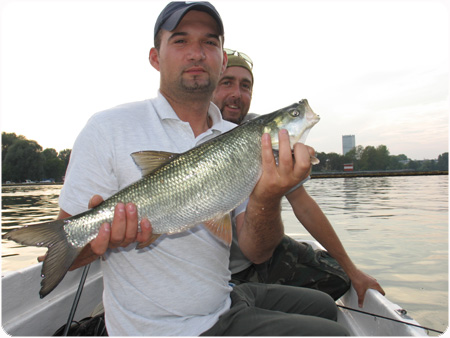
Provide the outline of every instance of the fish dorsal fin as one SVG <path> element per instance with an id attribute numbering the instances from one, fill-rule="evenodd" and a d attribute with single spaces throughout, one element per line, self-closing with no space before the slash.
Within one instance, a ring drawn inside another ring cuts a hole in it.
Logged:
<path id="1" fill-rule="evenodd" d="M 141 243 L 137 243 L 139 244 L 136 246 L 136 249 L 142 249 L 150 245 L 155 241 L 162 235 L 160 234 L 152 234 L 149 240 L 145 242 Z"/>
<path id="2" fill-rule="evenodd" d="M 154 171 L 162 166 L 167 163 L 176 156 L 179 154 L 174 153 L 159 151 L 141 151 L 137 152 L 131 154 L 133 159 L 142 172 L 143 176 L 144 176 Z"/>
<path id="3" fill-rule="evenodd" d="M 223 241 L 226 245 L 230 246 L 232 241 L 232 228 L 231 217 L 229 213 L 228 213 L 223 216 L 219 218 L 204 222 L 205 227 L 214 235 Z"/>

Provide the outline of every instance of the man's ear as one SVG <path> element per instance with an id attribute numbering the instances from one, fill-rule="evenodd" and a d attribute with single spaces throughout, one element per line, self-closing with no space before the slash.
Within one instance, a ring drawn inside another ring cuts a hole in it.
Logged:
<path id="1" fill-rule="evenodd" d="M 159 71 L 160 70 L 159 61 L 159 54 L 156 48 L 154 47 L 150 49 L 149 56 L 149 61 L 152 66 L 157 70 Z"/>
<path id="2" fill-rule="evenodd" d="M 223 52 L 223 60 L 222 69 L 220 74 L 222 75 L 225 71 L 227 67 L 228 59 L 227 53 L 224 50 Z"/>

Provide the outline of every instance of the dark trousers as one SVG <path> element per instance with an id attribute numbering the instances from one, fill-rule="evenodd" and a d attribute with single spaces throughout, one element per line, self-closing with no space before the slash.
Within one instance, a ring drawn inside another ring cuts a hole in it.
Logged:
<path id="1" fill-rule="evenodd" d="M 220 336 L 224 335 L 235 336 L 334 336 L 349 335 L 347 329 L 336 322 L 337 314 L 337 308 L 333 300 L 329 295 L 316 290 L 289 286 L 260 284 L 256 283 L 247 283 L 236 286 L 231 294 L 232 305 L 229 311 L 222 315 L 214 326 L 201 335 L 208 336 Z"/>
<path id="2" fill-rule="evenodd" d="M 270 260 L 262 264 L 257 265 L 253 264 L 246 269 L 238 273 L 232 275 L 231 281 L 236 284 L 250 282 L 287 285 L 310 288 L 326 292 L 336 300 L 342 296 L 350 287 L 350 280 L 336 260 L 323 250 L 314 250 L 311 245 L 297 241 L 287 236 L 285 236 L 275 250 Z"/>

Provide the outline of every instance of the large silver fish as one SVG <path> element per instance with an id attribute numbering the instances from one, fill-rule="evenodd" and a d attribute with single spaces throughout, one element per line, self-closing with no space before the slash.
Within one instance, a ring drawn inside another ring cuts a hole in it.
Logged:
<path id="1" fill-rule="evenodd" d="M 154 236 L 149 242 L 138 245 L 137 249 L 148 245 L 160 235 L 178 233 L 203 223 L 206 228 L 230 246 L 232 233 L 229 213 L 247 198 L 251 193 L 262 173 L 261 154 L 261 138 L 263 133 L 270 133 L 274 149 L 278 149 L 278 131 L 285 128 L 289 131 L 291 146 L 298 141 L 304 142 L 311 127 L 319 121 L 319 117 L 312 111 L 305 99 L 297 103 L 269 114 L 258 117 L 232 130 L 181 154 L 149 151 L 132 154 L 136 164 L 143 170 L 143 178 L 118 192 L 93 209 L 66 219 L 26 226 L 8 233 L 2 237 L 27 245 L 48 247 L 47 255 L 43 263 L 40 296 L 44 297 L 57 286 L 85 245 L 95 238 L 102 223 L 112 221 L 115 207 L 118 202 L 134 202 L 138 210 L 139 220 L 146 218 L 151 222 Z"/>

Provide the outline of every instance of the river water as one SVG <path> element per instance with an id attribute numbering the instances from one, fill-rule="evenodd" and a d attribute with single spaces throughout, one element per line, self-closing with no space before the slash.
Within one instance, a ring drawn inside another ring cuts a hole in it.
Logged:
<path id="1" fill-rule="evenodd" d="M 359 268 L 377 279 L 384 289 L 389 299 L 407 310 L 409 315 L 425 326 L 443 331 L 447 329 L 448 321 L 448 176 L 412 176 L 402 177 L 317 179 L 310 180 L 305 186 L 309 194 L 315 199 L 329 219 L 352 260 Z M 61 186 L 12 186 L 2 188 L 2 232 L 24 225 L 54 219 L 58 213 L 58 198 Z M 2 275 L 29 265 L 36 263 L 36 256 L 45 253 L 45 248 L 25 248 L 11 242 L 2 240 Z M 285 232 L 295 238 L 311 239 L 311 237 L 296 219 L 288 203 L 284 199 L 282 216 L 285 226 Z"/>

